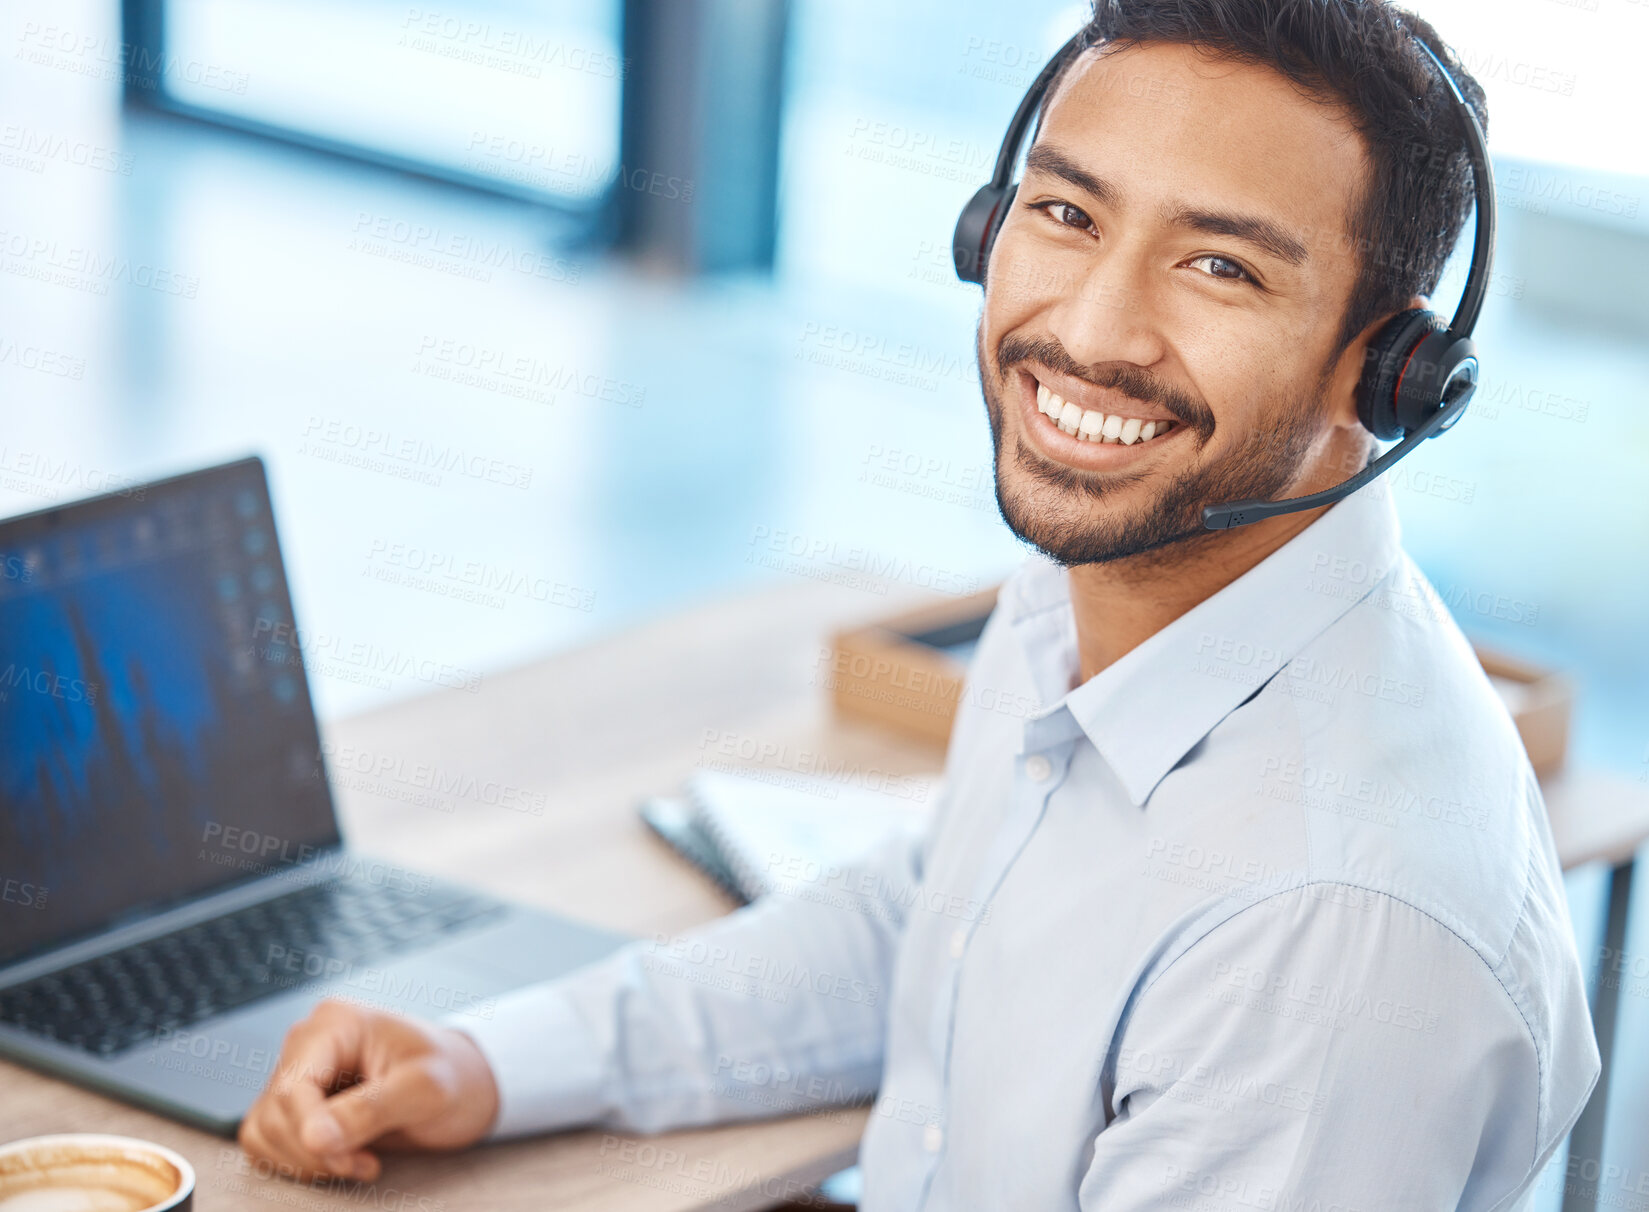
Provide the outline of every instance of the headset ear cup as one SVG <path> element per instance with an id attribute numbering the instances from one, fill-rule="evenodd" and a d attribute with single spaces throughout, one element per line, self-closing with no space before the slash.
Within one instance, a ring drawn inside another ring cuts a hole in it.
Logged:
<path id="1" fill-rule="evenodd" d="M 1397 408 L 1397 394 L 1406 367 L 1421 341 L 1444 327 L 1442 319 L 1427 309 L 1408 309 L 1395 315 L 1379 329 L 1369 343 L 1358 391 L 1358 413 L 1361 423 L 1382 441 L 1400 438 L 1405 429 Z"/>
<path id="2" fill-rule="evenodd" d="M 1016 193 L 1016 184 L 1000 187 L 988 183 L 977 191 L 961 212 L 953 234 L 953 261 L 958 277 L 963 281 L 982 285 L 992 245 Z"/>
<path id="3" fill-rule="evenodd" d="M 1475 393 L 1478 376 L 1478 363 L 1475 345 L 1469 338 L 1458 337 L 1444 328 L 1423 335 L 1409 359 L 1408 364 L 1397 385 L 1395 406 L 1398 425 L 1406 432 L 1416 429 L 1443 405 L 1459 396 L 1462 389 Z"/>

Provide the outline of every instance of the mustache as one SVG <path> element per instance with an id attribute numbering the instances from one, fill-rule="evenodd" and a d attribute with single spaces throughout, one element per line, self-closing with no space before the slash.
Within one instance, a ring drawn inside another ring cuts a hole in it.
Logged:
<path id="1" fill-rule="evenodd" d="M 998 375 L 1005 378 L 1009 370 L 1023 363 L 1032 363 L 1101 388 L 1115 391 L 1139 402 L 1160 407 L 1202 435 L 1209 434 L 1213 425 L 1213 415 L 1205 402 L 1189 393 L 1164 383 L 1149 371 L 1128 362 L 1109 362 L 1090 366 L 1079 363 L 1053 338 L 1008 334 L 999 343 L 996 356 Z"/>

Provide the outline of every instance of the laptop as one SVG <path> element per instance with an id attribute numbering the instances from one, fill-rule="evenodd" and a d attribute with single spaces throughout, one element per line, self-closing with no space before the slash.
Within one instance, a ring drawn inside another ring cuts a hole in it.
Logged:
<path id="1" fill-rule="evenodd" d="M 261 459 L 255 457 L 0 521 L 0 1055 L 229 1136 L 272 1074 L 285 1030 L 328 995 L 428 1019 L 491 1015 L 500 994 L 600 959 L 629 938 L 508 902 L 352 851 L 340 835 Z"/>

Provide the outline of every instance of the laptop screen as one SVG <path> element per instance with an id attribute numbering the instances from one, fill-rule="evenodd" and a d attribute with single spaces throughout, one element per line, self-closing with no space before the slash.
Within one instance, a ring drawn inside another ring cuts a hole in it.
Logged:
<path id="1" fill-rule="evenodd" d="M 281 870 L 339 841 L 261 461 L 255 458 L 0 522 L 0 963 L 22 957 L 212 889 Z"/>

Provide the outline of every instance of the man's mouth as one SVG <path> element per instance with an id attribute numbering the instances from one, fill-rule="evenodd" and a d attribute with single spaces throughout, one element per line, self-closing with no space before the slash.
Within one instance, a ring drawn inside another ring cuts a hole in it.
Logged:
<path id="1" fill-rule="evenodd" d="M 1050 418 L 1063 432 L 1085 441 L 1103 444 L 1133 445 L 1137 442 L 1147 442 L 1170 431 L 1177 422 L 1167 419 L 1149 419 L 1092 409 L 1085 409 L 1075 402 L 1067 400 L 1038 380 L 1037 397 L 1039 411 Z"/>
<path id="2" fill-rule="evenodd" d="M 1045 382 L 1036 372 L 1021 368 L 1011 373 L 1010 378 L 1017 381 L 1020 408 L 1026 435 L 1040 452 L 1061 462 L 1100 470 L 1129 463 L 1186 426 L 1144 403 L 1132 403 L 1128 396 L 1083 384 L 1067 384 L 1051 374 Z M 1060 389 L 1084 393 L 1081 402 L 1064 397 Z"/>

